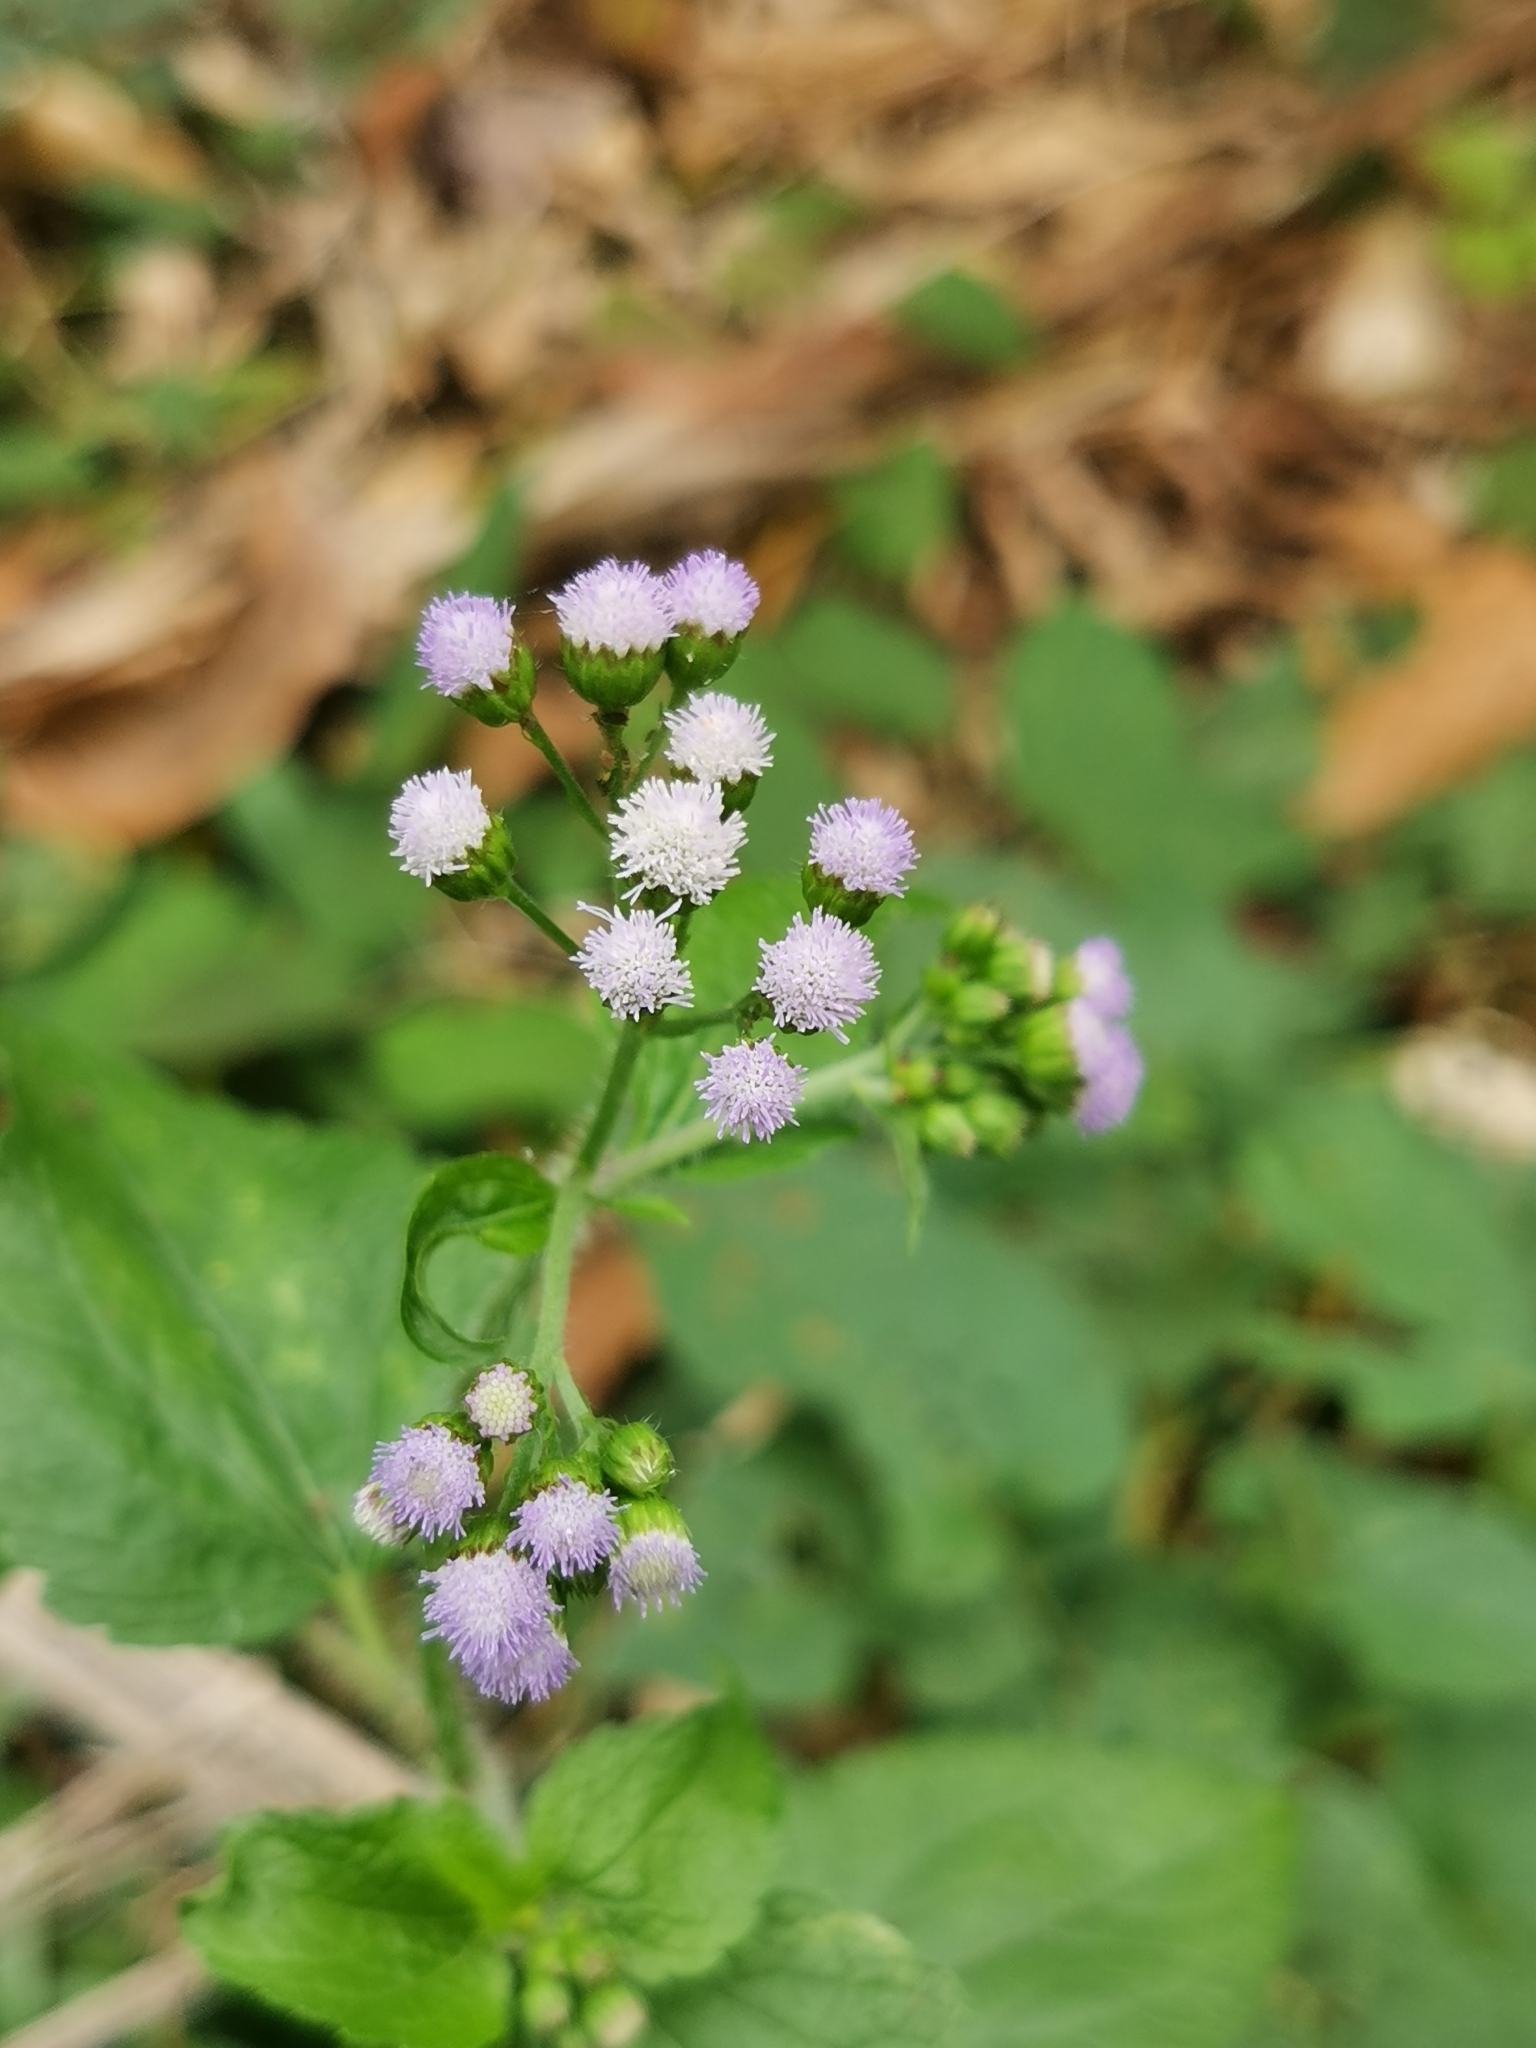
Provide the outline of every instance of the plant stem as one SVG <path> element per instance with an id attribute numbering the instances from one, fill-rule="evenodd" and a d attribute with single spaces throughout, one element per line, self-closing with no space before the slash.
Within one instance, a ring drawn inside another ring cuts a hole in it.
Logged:
<path id="1" fill-rule="evenodd" d="M 557 777 L 570 804 L 606 844 L 608 836 L 608 828 L 583 791 L 572 770 L 531 709 L 521 722 L 521 729 L 548 762 Z"/>
<path id="2" fill-rule="evenodd" d="M 421 1646 L 422 1689 L 434 1731 L 436 1758 L 440 1772 L 447 1783 L 459 1791 L 469 1791 L 477 1776 L 474 1748 L 458 1678 L 439 1639 L 424 1639 Z"/>
<path id="3" fill-rule="evenodd" d="M 652 1036 L 662 1038 L 684 1036 L 717 1024 L 731 1021 L 737 1014 L 737 1005 L 731 1005 L 718 1010 L 700 1013 L 682 1011 L 675 1015 L 661 1014 L 649 1027 Z"/>
<path id="4" fill-rule="evenodd" d="M 508 902 L 520 910 L 559 947 L 568 958 L 578 951 L 576 943 L 515 880 L 508 878 L 502 885 L 501 893 Z"/>
<path id="5" fill-rule="evenodd" d="M 680 1163 L 720 1142 L 715 1124 L 707 1118 L 700 1118 L 615 1158 L 605 1172 L 595 1175 L 592 1184 L 594 1194 L 605 1196 L 666 1167 Z M 882 1045 L 823 1068 L 808 1078 L 800 1103 L 801 1109 L 824 1107 L 852 1093 L 860 1081 L 878 1075 L 886 1065 L 887 1049 Z"/>
<path id="6" fill-rule="evenodd" d="M 572 1376 L 564 1354 L 564 1335 L 576 1246 L 587 1213 L 591 1178 L 616 1122 L 645 1035 L 643 1026 L 632 1022 L 624 1027 L 598 1104 L 571 1169 L 558 1191 L 544 1254 L 540 1308 L 529 1368 L 542 1386 L 557 1385 L 570 1420 L 579 1427 L 590 1420 L 591 1411 Z"/>

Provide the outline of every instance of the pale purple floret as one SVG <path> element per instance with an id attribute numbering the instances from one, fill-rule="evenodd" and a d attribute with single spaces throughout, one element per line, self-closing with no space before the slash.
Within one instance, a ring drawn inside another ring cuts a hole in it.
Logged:
<path id="1" fill-rule="evenodd" d="M 508 1705 L 543 1701 L 566 1683 L 579 1667 L 561 1631 L 551 1621 L 545 1621 L 523 1648 L 500 1664 L 492 1676 L 492 1682 L 481 1686 L 481 1690 Z"/>
<path id="2" fill-rule="evenodd" d="M 918 859 L 910 829 L 898 810 L 875 799 L 850 798 L 834 805 L 822 806 L 811 818 L 811 859 L 824 873 L 842 882 L 850 890 L 885 896 L 905 894 L 905 878 Z"/>
<path id="3" fill-rule="evenodd" d="M 464 1406 L 477 1428 L 487 1437 L 503 1441 L 524 1433 L 533 1425 L 536 1404 L 529 1374 L 501 1361 L 482 1372 L 465 1395 Z"/>
<path id="4" fill-rule="evenodd" d="M 702 692 L 690 698 L 680 709 L 667 713 L 665 721 L 669 736 L 666 754 L 668 759 L 704 783 L 732 783 L 748 775 L 759 777 L 771 766 L 771 734 L 759 709 L 720 692 Z"/>
<path id="5" fill-rule="evenodd" d="M 689 966 L 678 958 L 675 930 L 667 918 L 649 910 L 596 910 L 584 903 L 581 907 L 601 920 L 586 934 L 573 960 L 586 980 L 614 1014 L 634 1019 L 670 1004 L 685 1007 L 692 1005 L 693 995 Z"/>
<path id="6" fill-rule="evenodd" d="M 377 1445 L 370 1474 L 398 1526 L 430 1538 L 446 1534 L 461 1535 L 464 1513 L 484 1502 L 484 1491 L 475 1450 L 439 1423 L 430 1423 L 405 1429 L 398 1438 Z"/>
<path id="7" fill-rule="evenodd" d="M 749 625 L 761 600 L 758 587 L 744 566 L 720 551 L 711 549 L 691 553 L 666 573 L 665 584 L 673 618 L 680 628 L 691 628 L 706 635 L 739 636 Z"/>
<path id="8" fill-rule="evenodd" d="M 1124 1123 L 1134 1106 L 1144 1074 L 1143 1061 L 1133 1039 L 1123 1026 L 1104 1017 L 1086 997 L 1075 998 L 1066 1005 L 1066 1024 L 1073 1051 L 1084 1084 L 1073 1110 L 1074 1119 L 1085 1134 L 1098 1134 Z"/>
<path id="9" fill-rule="evenodd" d="M 470 772 L 441 768 L 408 779 L 391 806 L 390 823 L 395 857 L 406 873 L 429 884 L 436 876 L 465 871 L 469 855 L 480 845 L 491 826 L 491 817 Z"/>
<path id="10" fill-rule="evenodd" d="M 433 598 L 423 613 L 417 641 L 418 664 L 426 671 L 430 687 L 451 698 L 471 689 L 490 689 L 493 679 L 509 667 L 514 606 L 483 595 L 457 594 Z"/>
<path id="11" fill-rule="evenodd" d="M 551 596 L 563 636 L 576 645 L 620 655 L 660 648 L 673 632 L 673 614 L 665 582 L 640 561 L 622 563 L 611 557 L 578 574 Z"/>
<path id="12" fill-rule="evenodd" d="M 778 1027 L 807 1031 L 829 1030 L 846 1043 L 845 1025 L 855 1020 L 877 991 L 880 970 L 871 943 L 864 934 L 819 908 L 813 911 L 808 924 L 798 912 L 786 935 L 777 942 L 760 941 L 763 964 L 754 988 L 769 999 Z"/>
<path id="13" fill-rule="evenodd" d="M 381 1487 L 375 1481 L 369 1481 L 354 1494 L 352 1513 L 354 1524 L 362 1533 L 381 1545 L 396 1547 L 404 1541 L 404 1533 L 396 1521 Z"/>
<path id="14" fill-rule="evenodd" d="M 511 1541 L 526 1549 L 539 1569 L 569 1577 L 592 1570 L 612 1551 L 617 1540 L 616 1516 L 617 1503 L 606 1490 L 596 1491 L 570 1475 L 563 1475 L 527 1499 L 518 1510 Z"/>
<path id="15" fill-rule="evenodd" d="M 664 1604 L 680 1605 L 682 1595 L 695 1591 L 705 1576 L 693 1545 L 686 1535 L 666 1529 L 650 1529 L 627 1538 L 611 1562 L 609 1584 L 616 1609 L 628 1601 L 644 1616 L 653 1605 L 659 1613 Z"/>
<path id="16" fill-rule="evenodd" d="M 543 1575 L 525 1560 L 500 1550 L 463 1554 L 422 1575 L 422 1583 L 433 1588 L 424 1602 L 427 1638 L 442 1638 L 454 1660 L 481 1692 L 500 1699 L 518 1659 L 537 1643 L 557 1610 Z"/>
<path id="17" fill-rule="evenodd" d="M 718 1054 L 703 1053 L 709 1074 L 694 1084 L 708 1117 L 714 1121 L 720 1139 L 732 1134 L 747 1143 L 754 1137 L 765 1142 L 785 1125 L 796 1121 L 794 1111 L 802 1096 L 806 1069 L 790 1062 L 768 1039 L 730 1044 Z"/>
<path id="18" fill-rule="evenodd" d="M 1133 1004 L 1133 988 L 1118 944 L 1109 936 L 1096 936 L 1083 942 L 1075 952 L 1074 961 L 1080 986 L 1078 992 L 1105 1020 L 1117 1020 L 1127 1016 Z"/>
<path id="19" fill-rule="evenodd" d="M 746 823 L 738 814 L 724 815 L 719 783 L 650 779 L 619 805 L 610 827 L 615 872 L 643 888 L 654 888 L 701 905 L 717 894 L 738 871 L 737 856 L 746 835 Z"/>

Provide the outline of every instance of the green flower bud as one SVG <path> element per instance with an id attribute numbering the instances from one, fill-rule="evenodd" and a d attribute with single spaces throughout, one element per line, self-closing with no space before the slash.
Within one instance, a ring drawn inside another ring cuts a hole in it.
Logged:
<path id="1" fill-rule="evenodd" d="M 740 777 L 721 785 L 721 803 L 722 815 L 745 812 L 752 800 L 761 777 L 754 774 L 744 774 Z"/>
<path id="2" fill-rule="evenodd" d="M 965 1113 L 956 1103 L 936 1101 L 929 1104 L 922 1110 L 919 1120 L 919 1134 L 924 1145 L 930 1150 L 960 1157 L 968 1157 L 975 1151 L 977 1139 Z"/>
<path id="3" fill-rule="evenodd" d="M 941 1087 L 943 1094 L 953 1100 L 962 1100 L 976 1093 L 983 1085 L 984 1077 L 980 1070 L 963 1062 L 947 1063 L 943 1070 Z"/>
<path id="4" fill-rule="evenodd" d="M 956 990 L 948 1005 L 949 1018 L 954 1024 L 967 1028 L 980 1028 L 997 1022 L 1007 1015 L 1010 1006 L 1008 997 L 1002 990 L 983 983 L 966 983 Z"/>
<path id="5" fill-rule="evenodd" d="M 1028 1013 L 1019 1024 L 1016 1043 L 1021 1080 L 1030 1096 L 1044 1108 L 1060 1111 L 1071 1110 L 1083 1084 L 1068 1028 L 1065 1004 L 1053 1003 Z"/>
<path id="6" fill-rule="evenodd" d="M 650 693 L 661 675 L 666 659 L 666 645 L 620 653 L 601 647 L 590 647 L 562 638 L 560 654 L 561 665 L 574 691 L 600 712 L 615 713 L 631 709 Z"/>
<path id="7" fill-rule="evenodd" d="M 929 1099 L 938 1091 L 942 1072 L 933 1061 L 920 1058 L 906 1058 L 898 1061 L 892 1066 L 891 1079 L 897 1100 L 918 1104 Z"/>
<path id="8" fill-rule="evenodd" d="M 497 814 L 492 814 L 490 826 L 480 843 L 468 853 L 464 870 L 436 874 L 431 885 L 454 901 L 468 901 L 501 895 L 514 872 L 515 852 L 503 819 Z"/>
<path id="9" fill-rule="evenodd" d="M 923 992 L 937 1008 L 947 1009 L 964 984 L 961 976 L 955 969 L 938 964 L 925 968 L 923 976 Z"/>
<path id="10" fill-rule="evenodd" d="M 712 685 L 727 673 L 736 659 L 745 634 L 706 633 L 680 626 L 665 646 L 665 662 L 667 671 L 679 692 Z"/>
<path id="11" fill-rule="evenodd" d="M 994 986 L 1015 1000 L 1043 1001 L 1050 996 L 1053 988 L 1054 964 L 1050 949 L 1043 942 L 1008 931 L 999 940 L 987 969 L 986 978 Z"/>
<path id="12" fill-rule="evenodd" d="M 964 1114 L 980 1148 L 999 1157 L 1016 1150 L 1023 1138 L 1026 1126 L 1026 1112 L 1018 1101 L 996 1090 L 984 1089 L 972 1096 L 964 1105 Z"/>
<path id="13" fill-rule="evenodd" d="M 607 1438 L 602 1450 L 602 1470 L 606 1477 L 629 1494 L 641 1496 L 653 1493 L 666 1484 L 675 1470 L 675 1461 L 667 1441 L 645 1422 L 636 1421 L 620 1425 Z"/>
<path id="14" fill-rule="evenodd" d="M 1001 913 L 987 904 L 974 904 L 963 909 L 952 919 L 945 932 L 943 942 L 945 951 L 954 956 L 974 972 L 984 972 L 1003 924 Z"/>
<path id="15" fill-rule="evenodd" d="M 821 909 L 856 928 L 866 924 L 885 898 L 877 892 L 852 890 L 835 877 L 829 875 L 815 863 L 807 861 L 802 869 L 802 894 L 809 910 Z"/>
<path id="16" fill-rule="evenodd" d="M 628 2048 L 644 2034 L 649 2022 L 648 2009 L 634 1991 L 619 1983 L 607 1983 L 590 1992 L 582 2002 L 581 2023 L 593 2048 Z"/>
<path id="17" fill-rule="evenodd" d="M 523 2026 L 535 2036 L 547 2037 L 569 2023 L 573 2014 L 573 2001 L 570 1985 L 561 1977 L 539 1973 L 529 1975 L 522 1985 L 518 1999 L 519 2011 Z"/>

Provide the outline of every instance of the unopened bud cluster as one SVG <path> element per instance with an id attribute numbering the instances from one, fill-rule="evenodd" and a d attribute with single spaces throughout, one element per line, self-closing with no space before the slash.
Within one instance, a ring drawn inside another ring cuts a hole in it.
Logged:
<path id="1" fill-rule="evenodd" d="M 429 1637 L 441 1638 L 455 1661 L 481 1693 L 510 1705 L 547 1698 L 578 1669 L 566 1638 L 564 1609 L 572 1595 L 608 1591 L 616 1607 L 632 1605 L 643 1615 L 693 1591 L 704 1576 L 683 1519 L 663 1494 L 675 1467 L 666 1441 L 646 1423 L 597 1422 L 574 1456 L 561 1456 L 547 1403 L 525 1370 L 503 1361 L 478 1374 L 457 1411 L 429 1416 L 377 1447 L 368 1481 L 354 1499 L 354 1520 L 371 1539 L 395 1547 L 414 1539 L 447 1546 L 422 1577 Z"/>
<path id="2" fill-rule="evenodd" d="M 892 1083 L 898 1102 L 909 1107 L 923 1143 L 933 1151 L 965 1156 L 979 1150 L 1001 1155 L 1016 1149 L 1030 1127 L 1048 1114 L 1071 1114 L 1085 1135 L 1105 1131 L 1125 1121 L 1134 1105 L 1144 1072 L 1140 1054 L 1123 1021 L 1132 1007 L 1133 991 L 1118 947 L 1110 937 L 1093 937 L 1060 962 L 1041 941 L 1019 934 L 988 906 L 977 904 L 957 914 L 945 933 L 943 957 L 924 976 L 924 996 L 939 1020 L 941 1044 L 892 1064 Z"/>
<path id="3" fill-rule="evenodd" d="M 517 2041 L 552 2044 L 552 2048 L 634 2048 L 650 2026 L 647 2007 L 638 1993 L 614 1974 L 609 1958 L 574 1911 L 566 1911 L 552 1927 L 545 1922 L 514 1941 L 518 1949 Z"/>

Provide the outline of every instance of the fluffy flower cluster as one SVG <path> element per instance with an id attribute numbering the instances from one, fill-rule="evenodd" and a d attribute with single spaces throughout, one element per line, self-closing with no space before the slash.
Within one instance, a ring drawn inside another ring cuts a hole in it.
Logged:
<path id="1" fill-rule="evenodd" d="M 532 1428 L 536 1413 L 536 1402 L 532 1384 L 527 1373 L 501 1361 L 482 1372 L 464 1397 L 464 1407 L 482 1436 L 504 1442 Z"/>
<path id="2" fill-rule="evenodd" d="M 622 563 L 611 557 L 579 573 L 551 597 L 563 636 L 576 645 L 620 655 L 653 650 L 663 645 L 673 632 L 673 614 L 665 582 L 640 561 Z"/>
<path id="3" fill-rule="evenodd" d="M 702 905 L 738 873 L 738 855 L 747 830 L 742 817 L 723 813 L 720 783 L 651 780 L 620 804 L 610 830 L 615 872 L 636 884 L 633 893 L 647 887 Z"/>
<path id="4" fill-rule="evenodd" d="M 1066 1006 L 1067 1031 L 1084 1085 L 1072 1113 L 1084 1134 L 1097 1134 L 1122 1124 L 1133 1109 L 1144 1075 L 1144 1063 L 1133 1038 L 1121 1021 L 1131 1010 L 1135 994 L 1120 950 L 1114 939 L 1102 935 L 1085 941 L 1073 956 L 1079 992 Z"/>
<path id="5" fill-rule="evenodd" d="M 390 829 L 396 858 L 406 873 L 429 884 L 437 876 L 465 871 L 471 854 L 482 844 L 492 820 L 470 772 L 439 769 L 408 779 L 391 806 Z"/>
<path id="6" fill-rule="evenodd" d="M 743 565 L 715 549 L 693 552 L 667 572 L 665 587 L 675 629 L 689 629 L 706 635 L 739 636 L 749 627 L 761 597 L 757 585 Z"/>
<path id="7" fill-rule="evenodd" d="M 768 1140 L 785 1125 L 796 1121 L 794 1113 L 803 1092 L 806 1069 L 790 1062 L 768 1039 L 730 1044 L 718 1054 L 703 1054 L 708 1073 L 694 1084 L 707 1116 L 715 1123 L 718 1137 L 735 1136 L 744 1142 Z"/>
<path id="8" fill-rule="evenodd" d="M 586 934 L 573 960 L 585 979 L 614 1014 L 633 1019 L 668 1005 L 691 1006 L 693 995 L 689 968 L 678 956 L 676 932 L 668 917 L 643 908 L 630 911 L 602 910 L 580 906 L 601 921 Z"/>
<path id="9" fill-rule="evenodd" d="M 506 670 L 510 659 L 514 606 L 483 595 L 461 593 L 432 599 L 423 613 L 417 641 L 417 657 L 431 687 L 446 697 L 455 697 L 473 689 L 490 689 L 494 677 Z"/>
<path id="10" fill-rule="evenodd" d="M 899 896 L 905 893 L 906 877 L 918 858 L 911 833 L 905 819 L 893 807 L 874 799 L 853 798 L 819 809 L 811 819 L 811 860 L 826 874 L 841 882 L 849 890 L 883 896 Z"/>
<path id="11" fill-rule="evenodd" d="M 731 784 L 747 776 L 759 777 L 772 765 L 771 743 L 774 735 L 768 730 L 759 709 L 719 692 L 700 692 L 665 717 L 669 737 L 666 758 L 702 783 Z"/>
<path id="12" fill-rule="evenodd" d="M 807 1032 L 827 1030 L 846 1043 L 846 1025 L 856 1020 L 877 991 L 880 971 L 869 938 L 820 908 L 812 911 L 809 923 L 798 912 L 785 936 L 776 942 L 760 941 L 763 962 L 754 988 L 768 999 L 778 1028 Z"/>
<path id="13" fill-rule="evenodd" d="M 445 1534 L 462 1535 L 464 1514 L 485 1500 L 475 1449 L 440 1423 L 430 1423 L 404 1430 L 398 1438 L 377 1445 L 369 1479 L 377 1499 L 399 1529 L 430 1538 Z"/>

